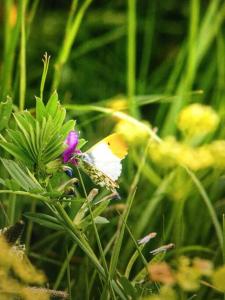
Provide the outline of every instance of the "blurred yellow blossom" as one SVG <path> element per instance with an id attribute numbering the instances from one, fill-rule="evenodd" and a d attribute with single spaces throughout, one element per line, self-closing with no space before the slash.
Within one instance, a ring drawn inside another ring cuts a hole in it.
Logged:
<path id="1" fill-rule="evenodd" d="M 201 275 L 191 264 L 191 262 L 189 258 L 183 256 L 179 258 L 178 266 L 178 270 L 176 274 L 176 279 L 178 284 L 183 290 L 188 291 L 194 291 L 199 289 L 200 285 L 200 279 Z"/>
<path id="2" fill-rule="evenodd" d="M 177 296 L 175 291 L 169 286 L 168 287 L 167 285 L 162 287 L 161 286 L 160 291 L 158 295 L 151 295 L 140 299 L 145 300 L 177 300 Z"/>
<path id="3" fill-rule="evenodd" d="M 155 142 L 151 143 L 149 150 L 150 155 L 153 160 L 154 161 L 159 164 L 163 167 L 172 167 L 176 166 L 178 162 L 177 158 L 181 151 L 181 147 L 180 143 L 176 141 L 177 140 L 173 137 L 168 137 L 161 143 Z"/>
<path id="4" fill-rule="evenodd" d="M 116 132 L 121 133 L 124 137 L 124 138 L 128 143 L 132 143 L 139 144 L 146 140 L 149 136 L 148 130 L 146 129 L 151 128 L 151 127 L 149 123 L 145 121 L 144 122 L 140 122 L 140 125 L 132 123 L 127 120 L 121 120 L 123 119 L 119 120 L 114 129 L 115 131 Z"/>
<path id="5" fill-rule="evenodd" d="M 198 147 L 194 148 L 186 144 L 178 142 L 174 137 L 167 137 L 162 143 L 158 143 L 154 142 L 150 147 L 150 155 L 154 162 L 158 163 L 163 167 L 173 167 L 177 165 L 184 165 L 195 171 L 202 169 L 207 168 L 213 165 L 214 161 L 213 156 L 209 148 L 205 146 Z"/>
<path id="6" fill-rule="evenodd" d="M 12 6 L 11 4 L 11 8 L 9 16 L 9 23 L 11 27 L 14 27 L 16 24 L 18 12 L 17 11 L 17 7 L 14 3 Z"/>
<path id="7" fill-rule="evenodd" d="M 172 300 L 177 299 L 176 291 L 178 290 L 177 287 L 184 291 L 189 292 L 193 292 L 199 290 L 203 282 L 201 278 L 207 276 L 212 282 L 213 286 L 219 291 L 224 292 L 225 290 L 225 284 L 224 280 L 225 276 L 225 265 L 215 269 L 213 264 L 211 261 L 197 257 L 191 259 L 186 256 L 181 256 L 177 259 L 175 265 L 173 262 L 173 267 L 168 265 L 168 263 L 164 262 L 160 262 L 152 264 L 149 268 L 150 280 L 157 283 L 158 282 L 163 284 L 160 289 L 158 294 L 152 294 L 140 299 L 145 300 Z"/>
<path id="8" fill-rule="evenodd" d="M 208 148 L 212 156 L 213 158 L 214 156 L 214 166 L 217 168 L 221 169 L 225 168 L 225 140 L 215 140 L 217 141 L 213 141 L 209 146 L 208 144 Z"/>
<path id="9" fill-rule="evenodd" d="M 127 103 L 127 99 L 123 96 L 121 94 L 121 96 L 119 95 L 114 98 L 110 99 L 107 103 L 107 107 L 111 108 L 112 109 L 117 111 L 126 110 L 128 107 Z"/>
<path id="10" fill-rule="evenodd" d="M 43 273 L 35 269 L 28 260 L 25 256 L 17 255 L 16 250 L 9 246 L 4 237 L 0 234 L 0 283 L 1 297 L 7 295 L 7 299 L 14 299 L 16 295 L 21 299 L 31 300 L 34 299 L 46 300 L 50 298 L 47 292 L 39 291 L 37 289 L 33 291 L 28 285 L 34 283 L 39 285 L 44 283 L 46 279 Z"/>
<path id="11" fill-rule="evenodd" d="M 155 282 L 158 282 L 169 285 L 173 285 L 175 282 L 175 278 L 171 268 L 170 267 L 166 262 L 161 262 L 157 263 L 153 263 L 151 266 L 150 264 L 149 268 L 148 268 L 151 280 Z"/>
<path id="12" fill-rule="evenodd" d="M 211 261 L 204 259 L 202 259 L 198 257 L 197 257 L 193 259 L 192 264 L 193 262 L 193 267 L 202 275 L 207 276 L 211 276 L 213 271 L 213 263 Z"/>
<path id="13" fill-rule="evenodd" d="M 219 118 L 216 112 L 209 106 L 204 105 L 197 103 L 188 106 L 183 109 L 180 113 L 178 120 L 178 127 L 185 135 L 189 136 L 204 135 L 214 131 L 217 127 L 219 122 Z"/>
<path id="14" fill-rule="evenodd" d="M 220 267 L 216 270 L 215 270 L 212 276 L 212 282 L 215 287 L 219 290 L 223 292 L 225 292 L 225 265 Z"/>

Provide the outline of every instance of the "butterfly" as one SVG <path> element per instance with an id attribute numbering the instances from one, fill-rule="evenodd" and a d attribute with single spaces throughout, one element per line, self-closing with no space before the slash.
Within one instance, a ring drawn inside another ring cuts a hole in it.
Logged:
<path id="1" fill-rule="evenodd" d="M 0 235 L 3 235 L 8 243 L 11 245 L 15 244 L 19 241 L 24 229 L 24 223 L 22 220 L 15 223 L 15 224 L 8 227 L 4 227 L 4 228 L 0 230 Z"/>
<path id="2" fill-rule="evenodd" d="M 121 134 L 115 133 L 106 137 L 93 146 L 85 152 L 79 155 L 79 165 L 82 169 L 92 180 L 96 184 L 102 187 L 105 187 L 113 192 L 116 192 L 116 190 L 119 186 L 117 181 L 122 171 L 122 166 L 121 162 L 127 154 L 127 146 Z"/>
<path id="3" fill-rule="evenodd" d="M 0 235 L 4 236 L 4 237 L 6 241 L 10 246 L 12 251 L 19 257 L 22 259 L 24 255 L 25 251 L 25 245 L 20 243 L 20 239 L 22 235 L 24 228 L 24 222 L 21 220 L 8 227 L 4 227 L 3 229 L 0 229 Z"/>

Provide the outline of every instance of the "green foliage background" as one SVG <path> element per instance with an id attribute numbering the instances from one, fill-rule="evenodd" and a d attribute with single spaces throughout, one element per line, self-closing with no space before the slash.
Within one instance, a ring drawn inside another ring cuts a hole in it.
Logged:
<path id="1" fill-rule="evenodd" d="M 204 144 L 217 139 L 224 140 L 225 94 L 225 43 L 224 34 L 225 2 L 220 0 L 158 1 L 127 0 L 109 1 L 98 0 L 66 1 L 18 0 L 7 0 L 0 3 L 1 38 L 0 61 L 0 107 L 1 153 L 2 161 L 0 172 L 2 180 L 0 223 L 3 227 L 27 216 L 26 230 L 23 238 L 26 243 L 28 255 L 34 263 L 45 271 L 52 287 L 69 291 L 71 299 L 102 299 L 122 296 L 111 291 L 118 291 L 117 278 L 127 297 L 135 298 L 147 295 L 158 289 L 158 285 L 146 283 L 137 288 L 139 295 L 135 294 L 133 288 L 136 276 L 152 257 L 149 251 L 164 244 L 175 243 L 177 247 L 161 259 L 174 263 L 179 255 L 184 254 L 190 257 L 199 256 L 210 260 L 217 266 L 223 265 L 225 256 L 223 219 L 225 186 L 223 170 L 213 169 L 195 172 L 181 168 L 165 169 L 154 164 L 148 155 L 144 155 L 147 141 L 134 143 L 130 147 L 120 182 L 121 204 L 127 204 L 129 209 L 118 212 L 120 202 L 111 202 L 111 206 L 101 206 L 94 216 L 104 215 L 110 222 L 106 224 L 104 219 L 96 226 L 91 213 L 82 225 L 85 230 L 84 237 L 77 228 L 71 228 L 71 222 L 86 197 L 82 193 L 71 205 L 71 210 L 60 205 L 52 206 L 53 191 L 39 189 L 39 184 L 47 188 L 45 165 L 60 155 L 66 134 L 74 124 L 72 120 L 76 120 L 76 128 L 91 145 L 111 132 L 115 124 L 108 107 L 114 99 L 127 100 L 127 113 L 137 120 L 146 120 L 159 129 L 157 133 L 162 139 L 169 135 L 181 137 L 176 125 L 178 114 L 184 106 L 196 102 L 207 104 L 214 108 L 221 120 L 216 132 L 208 136 Z M 43 101 L 47 106 L 46 118 L 52 122 L 50 146 L 32 149 L 34 155 L 29 158 L 29 143 L 42 128 L 37 124 L 44 115 L 33 117 L 37 102 L 43 114 Z M 124 275 L 131 258 L 139 249 L 135 241 L 152 231 L 158 232 L 157 238 L 143 249 L 133 267 L 128 281 Z M 223 299 L 223 294 L 203 285 L 197 292 L 197 299 Z M 12 141 L 22 144 L 18 158 L 26 165 L 8 163 L 14 153 L 14 146 Z M 61 103 L 67 110 L 67 116 L 61 106 L 49 111 L 47 102 L 50 97 L 57 97 L 56 89 Z M 12 117 L 9 123 L 10 130 L 5 130 L 12 109 L 15 114 L 17 124 L 21 130 L 19 136 Z M 178 299 L 190 299 L 194 294 L 177 289 Z M 46 51 L 51 57 L 44 70 L 41 59 Z M 87 194 L 94 186 L 84 175 L 84 183 Z M 25 181 L 25 190 L 18 192 L 22 184 L 17 178 L 21 176 Z M 31 123 L 30 136 L 26 136 L 23 129 L 28 128 Z M 100 191 L 99 199 L 105 196 L 105 191 Z M 4 192 L 5 187 L 17 193 Z M 53 134 L 60 131 L 60 135 L 55 138 Z M 22 152 L 26 154 L 23 159 L 19 158 Z M 61 128 L 65 116 L 67 123 Z M 62 114 L 55 116 L 59 108 Z M 8 178 L 7 168 L 13 180 Z M 45 207 L 41 201 L 47 201 Z M 34 95 L 40 99 L 36 102 Z M 39 160 L 41 165 L 35 165 Z M 39 201 L 32 201 L 36 197 Z"/>

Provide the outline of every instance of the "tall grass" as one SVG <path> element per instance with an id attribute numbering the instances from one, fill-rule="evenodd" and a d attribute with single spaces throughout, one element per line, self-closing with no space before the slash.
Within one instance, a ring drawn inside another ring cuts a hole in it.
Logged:
<path id="1" fill-rule="evenodd" d="M 90 146 L 111 132 L 120 120 L 132 124 L 134 133 L 137 128 L 146 134 L 143 142 L 140 132 L 129 145 L 129 154 L 124 162 L 120 186 L 121 201 L 113 200 L 106 206 L 101 214 L 111 222 L 104 224 L 96 224 L 93 202 L 105 198 L 106 191 L 101 189 L 95 199 L 90 192 L 94 186 L 85 175 L 78 170 L 76 174 L 80 181 L 80 187 L 76 189 L 76 196 L 68 208 L 66 202 L 54 202 L 54 197 L 20 189 L 16 186 L 6 187 L 1 186 L 0 194 L 1 208 L 0 222 L 2 228 L 22 218 L 27 220 L 25 233 L 22 239 L 26 241 L 27 253 L 35 264 L 46 272 L 51 287 L 68 291 L 70 299 L 136 299 L 159 292 L 161 286 L 146 279 L 147 270 L 157 259 L 175 265 L 181 253 L 191 258 L 198 256 L 212 261 L 216 267 L 225 264 L 224 227 L 224 168 L 193 171 L 183 165 L 167 168 L 152 161 L 151 154 L 153 143 L 161 144 L 169 135 L 181 141 L 181 134 L 177 128 L 177 119 L 182 108 L 194 102 L 211 105 L 221 118 L 220 126 L 201 143 L 206 146 L 216 140 L 224 140 L 225 134 L 224 128 L 225 56 L 224 29 L 225 3 L 218 0 L 211 1 L 191 0 L 185 3 L 177 1 L 149 1 L 131 0 L 116 3 L 112 1 L 101 4 L 94 0 L 72 1 L 69 6 L 38 1 L 17 1 L 7 0 L 0 5 L 4 12 L 2 27 L 4 47 L 1 51 L 0 88 L 1 102 L 5 101 L 7 96 L 12 97 L 14 113 L 28 108 L 33 114 L 35 105 L 35 95 L 45 102 L 52 90 L 58 90 L 61 103 L 68 109 L 67 118 L 76 119 L 81 136 L 88 140 Z M 80 204 L 81 200 L 90 215 L 88 230 L 83 231 L 72 222 Z M 198 299 L 223 299 L 212 282 L 212 290 L 203 284 L 196 293 Z M 148 251 L 169 243 L 175 243 L 176 247 L 164 255 L 153 257 Z M 158 237 L 145 246 L 139 246 L 136 241 L 154 230 Z M 185 292 L 181 289 L 176 289 L 178 299 L 191 299 L 195 292 Z M 47 51 L 51 58 L 44 56 L 44 69 L 42 74 L 41 56 Z M 6 179 L 8 175 L 2 164 L 0 178 Z M 117 106 L 119 101 L 126 105 L 122 112 Z M 49 219 L 41 219 L 39 213 L 49 214 Z M 11 157 L 2 148 L 1 157 Z M 50 226 L 53 217 L 59 223 Z M 2 131 L 3 136 L 7 136 L 6 131 Z"/>

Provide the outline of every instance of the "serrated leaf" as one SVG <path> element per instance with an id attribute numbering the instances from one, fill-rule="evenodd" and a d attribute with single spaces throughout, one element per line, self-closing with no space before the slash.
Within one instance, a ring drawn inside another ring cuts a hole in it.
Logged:
<path id="1" fill-rule="evenodd" d="M 8 187 L 6 188 L 13 191 L 17 191 L 19 189 L 19 185 L 16 183 L 14 179 L 4 179 L 0 178 L 0 182 L 3 186 Z"/>
<path id="2" fill-rule="evenodd" d="M 56 91 L 54 91 L 52 95 L 50 97 L 46 106 L 46 112 L 54 118 L 56 113 L 57 113 L 58 103 L 58 95 Z"/>
<path id="3" fill-rule="evenodd" d="M 60 133 L 64 138 L 65 139 L 69 132 L 74 130 L 74 129 L 76 122 L 73 120 L 69 120 L 71 121 L 67 121 L 62 127 L 60 131 Z"/>
<path id="4" fill-rule="evenodd" d="M 35 178 L 28 170 L 29 169 L 23 169 L 14 161 L 5 159 L 1 159 L 2 162 L 4 166 L 11 176 L 22 189 L 26 191 L 30 191 L 34 190 L 39 191 L 43 191 L 43 189 L 36 179 Z"/>
<path id="5" fill-rule="evenodd" d="M 37 121 L 41 122 L 44 117 L 46 117 L 46 109 L 44 104 L 42 100 L 38 97 L 36 97 L 36 117 Z"/>
<path id="6" fill-rule="evenodd" d="M 32 164 L 32 160 L 29 159 L 29 156 L 26 156 L 26 153 L 20 149 L 20 148 L 15 145 L 11 143 L 9 143 L 0 139 L 0 144 L 2 148 L 6 150 L 6 151 L 12 155 L 17 159 L 24 162 L 25 163 L 29 166 L 33 165 Z"/>
<path id="7" fill-rule="evenodd" d="M 28 132 L 29 126 L 29 122 L 24 118 L 22 113 L 17 113 L 19 114 L 14 114 L 14 119 L 15 117 L 16 122 L 20 129 L 22 134 L 23 134 L 24 139 L 26 142 L 26 147 L 31 155 L 32 155 L 34 162 L 37 154 L 35 150 L 35 145 L 33 145 L 29 131 Z"/>
<path id="8" fill-rule="evenodd" d="M 58 101 L 58 95 L 55 91 L 50 98 L 46 106 L 45 106 L 40 98 L 36 97 L 36 119 L 32 116 L 30 112 L 26 111 L 16 113 L 14 116 L 16 122 L 17 128 L 8 130 L 8 135 L 4 138 L 0 136 L 0 145 L 17 159 L 43 171 L 45 169 L 45 165 L 51 161 L 57 159 L 62 153 L 64 149 L 64 142 L 69 131 L 74 130 L 75 121 L 71 120 L 63 124 L 66 114 L 65 110 Z"/>
<path id="9" fill-rule="evenodd" d="M 66 116 L 66 112 L 65 108 L 63 108 L 59 103 L 57 109 L 55 116 L 54 117 L 54 122 L 56 125 L 58 130 L 59 129 L 61 128 Z"/>
<path id="10" fill-rule="evenodd" d="M 26 140 L 23 135 L 20 131 L 19 131 L 8 129 L 10 130 L 7 130 L 8 135 L 11 140 L 13 144 L 17 146 L 21 153 L 23 153 L 23 157 L 21 157 L 21 160 L 25 160 L 26 162 L 29 157 L 29 159 L 32 163 L 33 159 L 33 158 L 29 151 L 29 146 L 28 148 Z M 10 143 L 7 144 L 10 145 Z"/>

